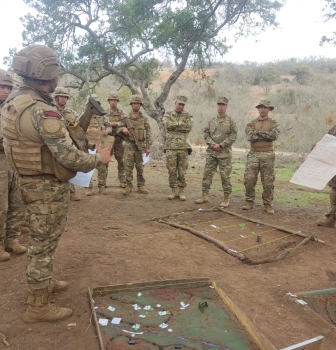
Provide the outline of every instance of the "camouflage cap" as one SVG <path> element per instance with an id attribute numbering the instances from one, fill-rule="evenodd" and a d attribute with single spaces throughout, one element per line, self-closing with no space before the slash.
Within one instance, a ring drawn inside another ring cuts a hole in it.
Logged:
<path id="1" fill-rule="evenodd" d="M 111 100 L 115 100 L 119 101 L 119 96 L 117 91 L 112 91 L 108 93 L 107 97 L 107 101 Z"/>
<path id="2" fill-rule="evenodd" d="M 130 106 L 132 103 L 138 103 L 142 104 L 143 103 L 142 101 L 142 97 L 141 95 L 135 94 L 136 95 L 132 95 L 130 98 L 130 104 L 129 102 Z"/>
<path id="3" fill-rule="evenodd" d="M 58 95 L 59 96 L 70 98 L 70 96 L 68 92 L 68 89 L 64 87 L 59 86 L 58 88 L 57 86 L 53 95 L 55 99 Z"/>
<path id="4" fill-rule="evenodd" d="M 271 111 L 275 108 L 274 107 L 269 100 L 261 100 L 258 105 L 257 105 L 254 107 L 258 108 L 262 106 L 268 107 Z"/>
<path id="5" fill-rule="evenodd" d="M 187 97 L 183 96 L 177 96 L 175 102 L 182 104 L 186 104 L 187 100 Z"/>
<path id="6" fill-rule="evenodd" d="M 224 97 L 218 97 L 217 100 L 217 104 L 223 104 L 227 105 L 229 101 L 226 97 L 222 96 Z"/>
<path id="7" fill-rule="evenodd" d="M 4 70 L 0 69 L 0 85 L 4 85 L 14 87 L 14 82 L 11 75 L 7 72 Z"/>

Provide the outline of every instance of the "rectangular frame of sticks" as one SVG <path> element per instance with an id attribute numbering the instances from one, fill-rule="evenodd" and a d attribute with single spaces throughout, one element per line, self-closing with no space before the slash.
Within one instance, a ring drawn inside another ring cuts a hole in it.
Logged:
<path id="1" fill-rule="evenodd" d="M 318 242 L 325 243 L 312 235 L 307 235 L 302 233 L 249 218 L 217 207 L 210 209 L 201 209 L 194 211 L 175 213 L 164 217 L 151 219 L 153 220 L 191 233 L 196 236 L 216 245 L 220 249 L 246 263 L 254 265 L 263 263 L 276 262 L 287 256 L 300 246 L 307 244 L 310 240 Z"/>

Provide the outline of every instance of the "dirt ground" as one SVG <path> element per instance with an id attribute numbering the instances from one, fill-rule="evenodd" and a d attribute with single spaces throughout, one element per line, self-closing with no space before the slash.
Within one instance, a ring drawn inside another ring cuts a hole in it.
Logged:
<path id="1" fill-rule="evenodd" d="M 193 202 L 200 195 L 202 171 L 200 167 L 190 167 L 186 202 L 165 199 L 169 193 L 167 171 L 163 163 L 147 165 L 145 175 L 150 195 L 143 195 L 133 191 L 126 199 L 116 181 L 116 162 L 111 162 L 108 182 L 108 196 L 99 195 L 96 183 L 93 197 L 84 197 L 84 188 L 77 188 L 82 201 L 71 202 L 68 224 L 55 255 L 54 278 L 70 281 L 70 287 L 67 291 L 54 295 L 53 299 L 57 305 L 71 307 L 75 313 L 70 319 L 56 323 L 24 324 L 22 317 L 26 307 L 25 303 L 27 290 L 25 283 L 25 256 L 15 256 L 0 265 L 0 332 L 6 335 L 11 349 L 30 350 L 98 349 L 95 329 L 90 320 L 91 316 L 87 294 L 88 287 L 157 280 L 200 277 L 210 277 L 224 290 L 277 349 L 320 335 L 325 336 L 323 350 L 335 350 L 336 332 L 332 325 L 307 307 L 296 304 L 285 293 L 336 287 L 336 262 L 335 257 L 336 229 L 316 227 L 315 221 L 328 207 L 319 203 L 307 209 L 296 205 L 278 206 L 275 198 L 275 216 L 267 216 L 258 197 L 255 207 L 247 214 L 252 218 L 261 220 L 305 233 L 315 233 L 325 244 L 311 242 L 298 248 L 295 252 L 279 262 L 253 266 L 247 265 L 217 248 L 213 245 L 189 233 L 149 220 L 176 212 L 194 210 L 200 207 Z M 244 200 L 241 193 L 233 193 L 230 210 L 245 215 L 241 208 Z M 209 202 L 202 208 L 209 208 L 220 203 L 222 192 L 213 190 Z M 288 184 L 276 184 L 277 193 L 288 191 Z M 76 323 L 76 327 L 67 330 L 68 323 Z M 22 235 L 21 242 L 28 243 L 27 235 Z M 216 173 L 214 183 L 219 183 L 219 177 Z M 0 338 L 0 349 L 6 349 Z"/>

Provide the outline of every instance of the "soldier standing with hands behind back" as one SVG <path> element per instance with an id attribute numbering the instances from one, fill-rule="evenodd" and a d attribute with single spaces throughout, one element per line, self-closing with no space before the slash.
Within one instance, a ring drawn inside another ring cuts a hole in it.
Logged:
<path id="1" fill-rule="evenodd" d="M 72 310 L 67 308 L 59 308 L 49 302 L 51 293 L 67 289 L 69 283 L 55 280 L 52 275 L 54 254 L 61 236 L 65 229 L 69 204 L 69 184 L 68 180 L 75 176 L 77 171 L 88 172 L 101 164 L 107 164 L 110 160 L 110 152 L 106 149 L 97 148 L 97 154 L 91 155 L 78 150 L 70 137 L 65 120 L 59 112 L 53 105 L 50 93 L 54 92 L 58 82 L 60 63 L 56 52 L 47 46 L 39 45 L 30 45 L 19 51 L 13 58 L 12 67 L 15 73 L 24 78 L 24 84 L 19 90 L 8 97 L 2 110 L 1 119 L 3 130 L 5 152 L 11 167 L 19 173 L 19 184 L 23 200 L 26 205 L 29 218 L 30 229 L 28 255 L 28 261 L 26 272 L 28 287 L 28 306 L 24 316 L 24 322 L 30 322 L 57 321 L 72 316 Z"/>
<path id="2" fill-rule="evenodd" d="M 175 107 L 174 111 L 166 113 L 163 118 L 163 122 L 166 133 L 166 139 L 164 148 L 166 155 L 166 164 L 169 175 L 169 184 L 173 192 L 168 197 L 169 200 L 179 197 L 181 201 L 186 201 L 185 191 L 186 184 L 186 174 L 188 166 L 188 155 L 192 152 L 191 147 L 187 139 L 188 135 L 192 128 L 193 122 L 193 117 L 188 112 L 184 111 L 184 107 L 187 101 L 187 97 L 183 96 L 177 96 L 175 103 Z"/>
<path id="3" fill-rule="evenodd" d="M 243 207 L 244 210 L 249 210 L 253 207 L 255 198 L 255 187 L 257 182 L 259 171 L 263 188 L 262 198 L 267 214 L 274 214 L 273 203 L 273 198 L 275 175 L 274 167 L 275 157 L 273 142 L 277 139 L 280 132 L 278 124 L 276 120 L 269 117 L 269 112 L 273 110 L 274 108 L 268 100 L 261 100 L 259 104 L 255 107 L 259 110 L 259 117 L 247 124 L 245 131 L 248 141 L 250 141 L 250 152 L 248 153 L 244 178 L 246 203 Z"/>
<path id="4" fill-rule="evenodd" d="M 126 181 L 126 186 L 123 192 L 124 195 L 128 195 L 132 190 L 133 184 L 133 170 L 135 165 L 137 173 L 137 182 L 138 192 L 142 194 L 148 194 L 149 192 L 145 186 L 145 180 L 143 175 L 144 169 L 143 164 L 142 153 L 145 152 L 148 157 L 152 143 L 151 129 L 147 119 L 140 110 L 142 103 L 142 97 L 139 95 L 132 95 L 130 99 L 130 103 L 132 110 L 127 116 L 121 119 L 120 126 L 118 129 L 118 133 L 122 133 L 125 137 L 124 158 Z"/>
<path id="5" fill-rule="evenodd" d="M 228 103 L 228 99 L 225 97 L 218 97 L 217 102 L 218 116 L 210 121 L 204 131 L 204 137 L 205 141 L 208 146 L 203 178 L 202 185 L 202 197 L 194 202 L 198 204 L 209 202 L 209 192 L 214 174 L 218 165 L 221 178 L 222 186 L 224 194 L 223 202 L 220 205 L 228 208 L 232 189 L 230 178 L 232 169 L 231 159 L 232 161 L 232 145 L 236 139 L 238 130 L 235 122 L 226 113 Z"/>

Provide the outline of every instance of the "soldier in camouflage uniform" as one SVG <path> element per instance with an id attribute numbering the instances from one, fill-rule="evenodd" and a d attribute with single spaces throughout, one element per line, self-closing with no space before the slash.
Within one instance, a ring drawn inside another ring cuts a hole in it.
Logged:
<path id="1" fill-rule="evenodd" d="M 102 146 L 106 147 L 105 143 L 108 137 L 108 133 L 105 126 L 109 124 L 108 119 L 106 116 L 93 115 L 90 122 L 90 125 L 87 131 L 87 137 L 90 142 L 97 145 L 101 143 L 105 144 Z M 106 184 L 108 164 L 100 164 L 97 168 L 98 174 L 97 179 L 98 177 L 98 183 L 99 193 L 105 195 L 107 194 L 106 188 Z M 93 182 L 92 177 L 88 188 L 85 189 L 85 196 L 92 196 Z M 99 100 L 97 95 L 93 94 L 92 97 L 100 104 L 101 104 Z"/>
<path id="2" fill-rule="evenodd" d="M 125 113 L 117 107 L 119 100 L 119 96 L 117 91 L 112 91 L 108 93 L 107 100 L 110 106 L 110 110 L 107 116 L 109 122 L 105 126 L 107 131 L 109 135 L 115 136 L 115 141 L 113 147 L 111 151 L 111 156 L 113 153 L 118 164 L 118 178 L 120 183 L 120 187 L 124 188 L 126 187 L 125 174 L 125 170 L 123 158 L 124 150 L 123 138 L 117 134 L 117 129 L 121 126 L 120 122 Z"/>
<path id="3" fill-rule="evenodd" d="M 243 207 L 244 210 L 248 210 L 253 207 L 255 198 L 255 188 L 257 181 L 259 171 L 263 188 L 262 198 L 267 214 L 274 214 L 273 203 L 273 198 L 275 174 L 274 167 L 275 158 L 273 142 L 277 139 L 280 132 L 278 124 L 276 120 L 269 117 L 268 115 L 274 108 L 268 100 L 262 100 L 256 107 L 259 112 L 259 117 L 247 124 L 245 131 L 248 141 L 250 141 L 250 151 L 247 156 L 247 160 L 244 179 L 245 189 L 246 203 Z"/>
<path id="4" fill-rule="evenodd" d="M 68 283 L 64 281 L 57 281 L 52 278 L 53 256 L 66 225 L 69 200 L 69 179 L 75 176 L 77 171 L 88 172 L 103 163 L 107 164 L 110 160 L 109 150 L 99 148 L 96 155 L 90 155 L 78 150 L 69 135 L 65 121 L 57 109 L 53 106 L 51 94 L 57 86 L 60 66 L 58 57 L 54 50 L 42 45 L 30 45 L 21 50 L 13 58 L 12 67 L 15 73 L 24 78 L 24 84 L 18 91 L 11 94 L 7 99 L 1 114 L 1 123 L 3 128 L 4 146 L 6 155 L 11 167 L 19 173 L 19 185 L 24 202 L 27 206 L 30 228 L 28 255 L 28 262 L 26 273 L 29 290 L 27 303 L 28 307 L 24 316 L 24 322 L 56 321 L 72 316 L 72 309 L 58 308 L 49 302 L 51 292 L 64 290 L 68 287 Z"/>
<path id="5" fill-rule="evenodd" d="M 218 165 L 221 178 L 222 186 L 224 194 L 224 200 L 220 205 L 224 207 L 228 207 L 232 190 L 232 186 L 230 180 L 232 167 L 231 163 L 232 157 L 232 145 L 236 139 L 238 130 L 235 122 L 226 113 L 228 103 L 228 99 L 225 97 L 218 97 L 217 101 L 218 111 L 218 115 L 210 121 L 204 131 L 204 137 L 205 141 L 208 146 L 203 178 L 202 185 L 202 197 L 194 202 L 200 204 L 205 203 L 209 201 L 209 192 L 214 174 Z"/>
<path id="6" fill-rule="evenodd" d="M 123 192 L 124 195 L 128 195 L 132 190 L 133 184 L 133 170 L 135 165 L 137 173 L 137 181 L 138 193 L 147 194 L 149 193 L 145 186 L 145 180 L 143 174 L 143 164 L 142 153 L 146 153 L 146 157 L 149 155 L 152 142 L 151 129 L 147 119 L 140 110 L 142 103 L 142 97 L 139 95 L 132 95 L 130 99 L 130 104 L 133 110 L 127 114 L 125 117 L 121 119 L 120 126 L 117 130 L 118 133 L 122 133 L 125 137 L 124 158 L 126 182 L 126 186 Z"/>
<path id="7" fill-rule="evenodd" d="M 66 108 L 66 104 L 70 96 L 68 92 L 68 89 L 64 87 L 57 87 L 55 90 L 54 94 L 55 104 L 57 108 L 64 118 L 68 125 L 73 126 L 75 125 L 76 121 L 78 118 L 78 116 L 76 112 L 68 108 Z M 70 200 L 73 201 L 78 201 L 81 199 L 80 198 L 76 193 L 74 184 L 70 184 Z"/>
<path id="8" fill-rule="evenodd" d="M 21 195 L 17 182 L 17 176 L 10 168 L 5 155 L 3 144 L 2 128 L 0 122 L 0 262 L 5 261 L 10 259 L 10 254 L 7 252 L 12 252 L 16 254 L 26 253 L 27 249 L 19 243 L 18 237 L 20 233 L 19 227 L 24 220 L 25 210 L 26 208 L 22 202 Z M 3 70 L 0 70 L 0 114 L 5 101 L 9 95 L 14 86 L 13 80 L 9 74 Z"/>
<path id="9" fill-rule="evenodd" d="M 188 135 L 192 128 L 193 122 L 193 117 L 188 112 L 184 111 L 184 106 L 188 99 L 184 96 L 177 96 L 175 103 L 175 110 L 171 112 L 166 113 L 163 118 L 163 123 L 165 128 L 166 136 L 165 146 L 164 147 L 166 155 L 166 164 L 169 175 L 169 184 L 173 192 L 167 198 L 171 200 L 178 197 L 183 201 L 187 200 L 184 191 L 187 184 L 186 181 L 186 174 L 188 166 L 188 156 L 191 152 L 191 147 L 187 139 Z"/>
<path id="10" fill-rule="evenodd" d="M 334 176 L 328 183 L 328 184 L 331 188 L 329 193 L 330 203 L 330 207 L 331 205 L 329 212 L 325 215 L 326 217 L 327 218 L 321 219 L 316 222 L 318 226 L 330 227 L 334 227 L 336 219 L 336 176 Z M 333 136 L 336 136 L 336 125 L 334 125 L 327 133 Z M 316 143 L 314 143 L 312 148 L 316 147 Z"/>

